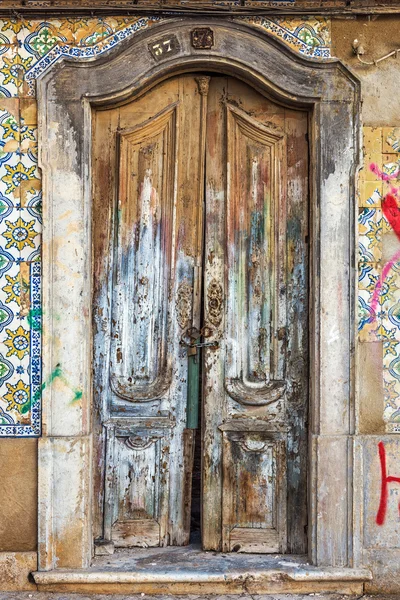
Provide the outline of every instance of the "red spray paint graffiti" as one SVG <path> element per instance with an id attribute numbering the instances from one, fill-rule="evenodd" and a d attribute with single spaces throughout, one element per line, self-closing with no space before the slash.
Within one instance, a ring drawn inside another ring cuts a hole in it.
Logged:
<path id="1" fill-rule="evenodd" d="M 391 192 L 385 196 L 382 202 L 382 209 L 383 213 L 400 241 L 400 209 L 397 203 L 397 197 L 398 189 L 392 187 Z M 371 302 L 371 308 L 375 317 L 379 301 L 382 285 L 389 273 L 395 263 L 400 260 L 400 248 L 395 254 L 384 266 L 382 270 L 382 274 L 380 279 L 375 286 Z M 400 171 L 398 168 L 395 173 L 389 175 L 380 170 L 376 164 L 372 163 L 370 166 L 370 170 L 376 174 L 381 180 L 388 182 L 398 178 Z"/>
<path id="2" fill-rule="evenodd" d="M 376 521 L 377 525 L 381 526 L 384 524 L 387 510 L 388 498 L 388 484 L 393 482 L 400 483 L 400 477 L 391 476 L 387 474 L 386 457 L 386 451 L 383 442 L 379 442 L 378 446 L 381 469 L 381 491 L 380 502 L 378 510 L 376 517 Z M 399 515 L 400 513 L 400 501 L 399 503 Z"/>
<path id="3" fill-rule="evenodd" d="M 384 215 L 395 232 L 400 241 L 400 212 L 395 195 L 388 193 L 382 201 L 382 208 Z M 374 290 L 371 302 L 371 307 L 375 315 L 378 304 L 380 292 L 382 287 L 382 283 L 386 278 L 393 266 L 400 258 L 400 250 L 383 266 L 381 279 L 377 283 Z M 391 191 L 397 191 L 396 189 Z"/>

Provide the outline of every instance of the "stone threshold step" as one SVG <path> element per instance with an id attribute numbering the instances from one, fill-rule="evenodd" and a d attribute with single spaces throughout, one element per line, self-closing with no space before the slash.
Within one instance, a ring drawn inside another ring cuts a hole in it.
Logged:
<path id="1" fill-rule="evenodd" d="M 372 573 L 366 569 L 306 567 L 305 566 L 267 569 L 230 569 L 224 572 L 214 572 L 202 569 L 188 568 L 177 571 L 168 569 L 162 570 L 141 569 L 136 571 L 105 569 L 35 571 L 33 575 L 39 591 L 60 592 L 121 594 L 126 593 L 163 594 L 227 594 L 314 593 L 333 592 L 351 595 L 359 595 L 363 593 L 363 583 L 372 579 Z"/>

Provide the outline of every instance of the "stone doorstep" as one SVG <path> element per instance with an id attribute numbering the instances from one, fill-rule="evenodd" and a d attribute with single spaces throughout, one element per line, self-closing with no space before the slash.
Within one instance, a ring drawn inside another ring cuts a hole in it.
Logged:
<path id="1" fill-rule="evenodd" d="M 245 592 L 258 594 L 277 593 L 316 593 L 333 592 L 351 595 L 361 595 L 363 591 L 363 583 L 372 579 L 371 571 L 364 569 L 312 567 L 307 568 L 284 568 L 280 569 L 232 570 L 217 573 L 199 569 L 188 568 L 178 572 L 165 570 L 155 572 L 150 570 L 131 571 L 113 570 L 65 570 L 37 571 L 32 574 L 39 591 L 95 593 L 196 594 L 241 594 Z"/>

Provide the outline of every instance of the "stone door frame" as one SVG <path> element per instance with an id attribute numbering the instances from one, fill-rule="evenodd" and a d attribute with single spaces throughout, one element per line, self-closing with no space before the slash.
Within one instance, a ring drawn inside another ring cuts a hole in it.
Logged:
<path id="1" fill-rule="evenodd" d="M 355 175 L 359 160 L 360 85 L 357 79 L 336 59 L 319 62 L 301 57 L 261 31 L 226 18 L 164 19 L 122 43 L 107 54 L 94 60 L 64 60 L 45 73 L 37 82 L 40 164 L 43 178 L 43 381 L 53 382 L 43 390 L 43 436 L 39 441 L 39 570 L 88 568 L 93 552 L 91 513 L 92 491 L 92 388 L 91 149 L 91 106 L 123 101 L 174 74 L 206 70 L 238 77 L 281 104 L 310 111 L 310 360 L 309 550 L 312 564 L 331 567 L 353 566 L 353 491 L 352 468 L 354 422 L 354 363 L 356 274 L 355 229 Z M 215 42 L 211 49 L 195 48 L 192 36 L 194 28 L 212 28 Z M 172 50 L 159 55 L 154 50 L 155 45 L 173 39 Z M 61 379 L 52 377 L 56 369 L 64 375 Z"/>

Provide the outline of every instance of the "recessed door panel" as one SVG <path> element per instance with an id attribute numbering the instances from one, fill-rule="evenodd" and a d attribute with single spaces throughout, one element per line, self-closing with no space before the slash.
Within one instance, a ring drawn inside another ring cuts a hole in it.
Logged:
<path id="1" fill-rule="evenodd" d="M 171 283 L 172 229 L 174 222 L 174 189 L 177 134 L 177 105 L 168 107 L 160 114 L 130 130 L 122 130 L 117 137 L 119 161 L 118 198 L 116 233 L 114 256 L 110 369 L 110 380 L 113 391 L 119 396 L 133 402 L 147 401 L 162 398 L 166 393 L 171 383 L 171 362 L 168 358 L 168 346 L 170 339 L 168 316 L 168 294 Z"/>

